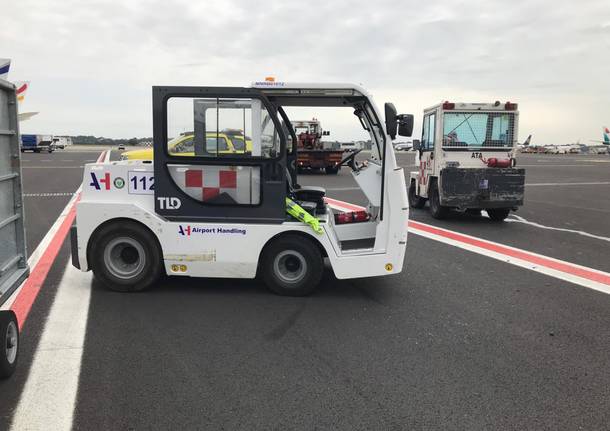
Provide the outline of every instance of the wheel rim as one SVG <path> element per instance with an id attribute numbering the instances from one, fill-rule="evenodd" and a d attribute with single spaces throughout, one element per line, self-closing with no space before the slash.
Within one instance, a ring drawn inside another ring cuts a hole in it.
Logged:
<path id="1" fill-rule="evenodd" d="M 297 251 L 293 250 L 285 250 L 277 255 L 274 260 L 274 272 L 278 278 L 284 282 L 293 284 L 299 282 L 304 279 L 307 272 L 307 263 L 303 255 Z"/>
<path id="2" fill-rule="evenodd" d="M 143 246 L 135 239 L 127 237 L 119 237 L 112 240 L 106 245 L 104 252 L 104 263 L 109 272 L 115 277 L 126 280 L 134 277 L 141 273 L 146 263 L 146 258 Z"/>
<path id="3" fill-rule="evenodd" d="M 15 323 L 11 321 L 7 327 L 5 342 L 5 356 L 9 364 L 13 364 L 16 360 L 18 348 L 18 331 Z"/>

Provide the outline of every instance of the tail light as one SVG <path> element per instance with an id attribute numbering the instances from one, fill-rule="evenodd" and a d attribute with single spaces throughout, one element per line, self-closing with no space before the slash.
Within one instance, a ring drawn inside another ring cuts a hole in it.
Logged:
<path id="1" fill-rule="evenodd" d="M 445 101 L 442 106 L 442 109 L 447 110 L 451 110 L 455 109 L 455 103 L 450 103 L 452 102 Z"/>
<path id="2" fill-rule="evenodd" d="M 518 104 L 516 103 L 506 102 L 505 106 L 505 110 L 517 110 Z"/>

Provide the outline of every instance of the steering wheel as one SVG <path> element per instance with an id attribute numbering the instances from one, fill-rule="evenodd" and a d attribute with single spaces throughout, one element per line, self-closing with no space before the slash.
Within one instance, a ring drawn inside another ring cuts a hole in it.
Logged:
<path id="1" fill-rule="evenodd" d="M 360 153 L 363 149 L 359 149 L 354 151 L 344 158 L 343 158 L 339 164 L 339 166 L 346 165 L 350 167 L 353 171 L 359 171 L 361 167 L 355 160 L 355 156 Z"/>

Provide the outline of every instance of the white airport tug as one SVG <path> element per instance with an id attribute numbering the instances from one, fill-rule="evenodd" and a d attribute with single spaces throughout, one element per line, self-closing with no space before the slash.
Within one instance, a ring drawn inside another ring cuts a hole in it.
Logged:
<path id="1" fill-rule="evenodd" d="M 76 225 L 71 230 L 72 263 L 83 271 L 93 270 L 95 276 L 111 289 L 119 291 L 139 291 L 152 285 L 162 273 L 175 276 L 249 278 L 259 275 L 273 292 L 285 295 L 306 295 L 313 291 L 321 279 L 326 257 L 337 278 L 344 279 L 395 274 L 402 270 L 407 238 L 408 203 L 403 170 L 397 166 L 391 141 L 398 134 L 410 137 L 413 126 L 413 115 L 398 115 L 392 103 L 385 103 L 385 121 L 367 92 L 359 86 L 348 84 L 292 84 L 264 80 L 246 88 L 228 87 L 153 87 L 154 161 L 129 160 L 85 165 L 82 197 L 77 205 Z M 359 163 L 354 152 L 341 162 L 351 168 L 353 177 L 368 201 L 367 210 L 346 214 L 334 214 L 325 201 L 325 189 L 318 187 L 301 187 L 297 184 L 295 164 L 298 139 L 284 107 L 332 107 L 349 110 L 355 114 L 354 126 L 366 128 L 374 145 L 369 160 Z M 243 151 L 225 152 L 222 130 L 239 131 Z M 309 224 L 287 214 L 287 203 L 298 205 Z"/>
<path id="2" fill-rule="evenodd" d="M 518 112 L 516 103 L 458 103 L 444 102 L 424 110 L 422 140 L 414 148 L 417 152 L 416 160 L 419 170 L 410 173 L 409 203 L 412 208 L 422 208 L 427 200 L 433 218 L 443 219 L 451 209 L 473 212 L 486 211 L 493 221 L 503 221 L 510 212 L 523 204 L 525 175 L 525 170 L 516 168 L 515 152 L 518 135 Z"/>

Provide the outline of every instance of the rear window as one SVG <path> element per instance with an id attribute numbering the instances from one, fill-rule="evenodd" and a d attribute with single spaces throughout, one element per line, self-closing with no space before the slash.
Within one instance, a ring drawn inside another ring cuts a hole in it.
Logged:
<path id="1" fill-rule="evenodd" d="M 443 147 L 493 147 L 510 148 L 513 144 L 515 114 L 502 112 L 485 113 L 481 112 L 445 112 L 443 126 Z"/>

